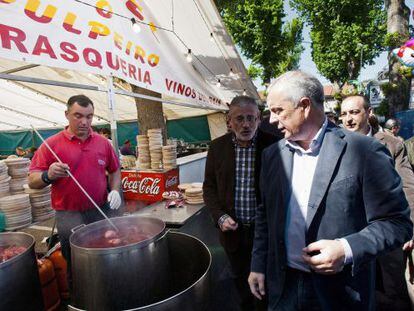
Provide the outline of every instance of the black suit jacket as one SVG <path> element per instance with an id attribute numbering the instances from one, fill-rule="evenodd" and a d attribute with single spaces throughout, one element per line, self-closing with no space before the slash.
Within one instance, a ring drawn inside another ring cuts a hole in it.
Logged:
<path id="1" fill-rule="evenodd" d="M 353 252 L 353 264 L 346 266 L 342 272 L 331 276 L 312 273 L 315 289 L 324 310 L 374 310 L 375 260 L 376 256 L 398 247 L 411 238 L 412 224 L 409 218 L 409 208 L 402 189 L 401 179 L 394 169 L 394 164 L 386 148 L 374 139 L 344 130 L 329 123 L 323 140 L 310 194 L 306 221 L 307 229 L 305 234 L 306 244 L 323 239 L 346 238 Z M 261 180 L 262 202 L 257 211 L 255 237 L 252 258 L 251 271 L 266 274 L 267 295 L 270 310 L 274 309 L 282 294 L 286 275 L 286 249 L 285 245 L 286 215 L 291 192 L 290 188 L 293 159 L 293 154 L 283 140 L 266 149 L 263 154 Z"/>
<path id="2" fill-rule="evenodd" d="M 205 172 L 205 177 L 203 185 L 203 191 L 204 201 L 209 210 L 216 225 L 220 217 L 226 214 L 230 215 L 236 222 L 237 220 L 234 205 L 235 175 L 235 154 L 234 145 L 232 141 L 232 133 L 227 133 L 211 142 L 207 157 Z M 279 139 L 271 134 L 258 130 L 256 144 L 255 173 L 255 189 L 258 202 L 260 202 L 259 179 L 261 164 L 261 157 L 263 149 Z M 237 247 L 237 234 L 233 232 L 222 233 L 220 229 L 220 239 L 223 245 L 227 250 Z"/>

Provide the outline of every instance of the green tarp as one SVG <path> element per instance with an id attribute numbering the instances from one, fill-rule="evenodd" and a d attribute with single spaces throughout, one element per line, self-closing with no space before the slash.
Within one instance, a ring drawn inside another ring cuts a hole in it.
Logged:
<path id="1" fill-rule="evenodd" d="M 169 138 L 173 138 L 182 139 L 186 142 L 194 143 L 203 142 L 207 142 L 211 140 L 209 128 L 208 121 L 206 116 L 201 116 L 199 117 L 195 117 L 189 118 L 170 121 L 167 121 L 167 129 Z"/>
<path id="2" fill-rule="evenodd" d="M 206 116 L 201 116 L 199 117 L 195 117 L 183 119 L 167 121 L 167 125 L 168 137 L 171 138 L 181 139 L 190 143 L 197 143 L 210 141 L 211 138 L 209 130 L 208 121 Z M 0 132 L 0 154 L 5 155 L 14 154 L 16 148 L 20 146 L 25 149 L 34 146 L 39 147 L 41 143 L 40 139 L 36 134 L 31 131 L 15 131 L 11 132 Z M 121 146 L 125 140 L 129 139 L 134 147 L 136 144 L 136 136 L 138 133 L 137 121 L 131 122 L 123 122 L 117 124 L 118 138 L 118 143 Z M 52 130 L 39 130 L 40 134 L 45 138 L 49 137 L 60 131 L 62 129 L 54 129 Z M 96 126 L 99 128 L 105 127 L 109 128 L 109 125 Z"/>
<path id="3" fill-rule="evenodd" d="M 33 146 L 37 147 L 41 145 L 41 140 L 34 132 L 30 131 L 16 131 L 12 132 L 0 132 L 0 154 L 5 155 L 14 154 L 17 147 L 22 147 L 26 149 Z M 54 129 L 52 130 L 39 130 L 39 132 L 45 139 L 51 136 L 60 131 L 60 129 Z"/>

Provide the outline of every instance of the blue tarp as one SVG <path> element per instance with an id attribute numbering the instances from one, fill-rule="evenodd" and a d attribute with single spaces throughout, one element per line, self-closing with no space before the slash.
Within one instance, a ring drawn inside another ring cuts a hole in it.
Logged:
<path id="1" fill-rule="evenodd" d="M 401 136 L 405 139 L 407 139 L 413 136 L 414 136 L 414 110 L 407 110 L 400 112 L 396 113 L 396 118 L 398 118 L 401 122 L 401 128 L 399 134 Z"/>

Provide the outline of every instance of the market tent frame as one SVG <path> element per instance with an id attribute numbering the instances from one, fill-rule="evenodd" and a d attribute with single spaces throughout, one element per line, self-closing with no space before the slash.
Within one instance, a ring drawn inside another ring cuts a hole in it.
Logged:
<path id="1" fill-rule="evenodd" d="M 67 123 L 64 115 L 66 99 L 77 93 L 82 93 L 90 97 L 95 104 L 95 112 L 94 125 L 110 123 L 112 129 L 116 131 L 116 121 L 127 121 L 136 120 L 136 109 L 134 97 L 162 101 L 165 119 L 171 120 L 203 115 L 209 115 L 227 108 L 208 105 L 198 105 L 184 99 L 162 94 L 161 99 L 132 93 L 129 85 L 110 76 L 28 63 L 23 61 L 0 58 L 0 111 L 0 131 L 27 130 L 31 126 L 42 129 L 61 128 Z M 260 101 L 256 89 L 248 75 L 242 60 L 232 40 L 228 34 L 213 1 L 187 0 L 166 2 L 159 0 L 145 2 L 158 21 L 160 28 L 169 29 L 172 18 L 174 32 L 170 33 L 172 48 L 177 51 L 177 55 L 186 56 L 184 47 L 190 47 L 194 58 L 189 69 L 193 75 L 201 77 L 209 86 L 217 89 L 216 80 L 220 80 L 222 85 L 217 91 L 224 102 L 228 102 L 236 95 L 246 94 Z"/>

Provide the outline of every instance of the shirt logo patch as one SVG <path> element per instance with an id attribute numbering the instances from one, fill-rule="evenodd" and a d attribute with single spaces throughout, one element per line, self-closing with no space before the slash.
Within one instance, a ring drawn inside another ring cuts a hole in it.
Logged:
<path id="1" fill-rule="evenodd" d="M 98 164 L 102 166 L 104 166 L 106 163 L 104 160 L 100 159 L 98 159 Z"/>

